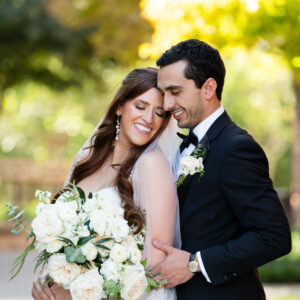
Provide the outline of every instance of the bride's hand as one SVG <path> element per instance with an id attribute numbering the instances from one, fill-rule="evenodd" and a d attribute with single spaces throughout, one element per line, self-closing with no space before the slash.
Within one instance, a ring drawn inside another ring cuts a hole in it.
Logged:
<path id="1" fill-rule="evenodd" d="M 50 288 L 49 288 L 48 284 L 43 285 L 44 282 L 48 279 L 48 275 L 46 274 L 42 275 L 40 275 L 33 283 L 32 292 L 32 296 L 34 300 L 57 300 L 54 295 Z"/>
<path id="2" fill-rule="evenodd" d="M 69 290 L 67 290 L 55 283 L 50 288 L 47 284 L 43 286 L 42 284 L 48 279 L 48 275 L 46 273 L 45 275 L 41 275 L 34 281 L 32 291 L 32 296 L 34 300 L 72 300 L 71 294 L 70 294 Z"/>
<path id="3" fill-rule="evenodd" d="M 54 283 L 51 287 L 51 290 L 55 297 L 55 300 L 72 300 L 72 298 L 69 290 L 64 289 L 63 287 L 58 285 L 59 284 Z"/>

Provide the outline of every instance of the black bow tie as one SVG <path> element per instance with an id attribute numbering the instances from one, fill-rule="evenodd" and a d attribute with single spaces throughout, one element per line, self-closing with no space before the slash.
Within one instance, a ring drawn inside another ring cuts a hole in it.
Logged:
<path id="1" fill-rule="evenodd" d="M 185 135 L 178 132 L 177 135 L 184 140 L 182 142 L 180 145 L 180 152 L 181 152 L 191 144 L 195 145 L 196 148 L 198 144 L 198 139 L 196 135 L 194 134 L 192 130 L 191 129 L 188 135 Z"/>

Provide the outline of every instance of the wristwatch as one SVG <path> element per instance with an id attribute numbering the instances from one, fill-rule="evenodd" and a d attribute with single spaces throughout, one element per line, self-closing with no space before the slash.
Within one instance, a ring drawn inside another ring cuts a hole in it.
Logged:
<path id="1" fill-rule="evenodd" d="M 199 265 L 197 261 L 195 260 L 196 256 L 196 254 L 191 253 L 189 260 L 188 267 L 189 271 L 193 273 L 198 273 L 199 271 Z"/>

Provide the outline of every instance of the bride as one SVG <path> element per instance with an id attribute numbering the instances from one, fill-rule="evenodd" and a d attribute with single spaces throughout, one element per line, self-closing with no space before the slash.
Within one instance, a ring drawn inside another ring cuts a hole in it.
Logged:
<path id="1" fill-rule="evenodd" d="M 158 250 L 152 246 L 151 240 L 156 239 L 170 245 L 180 246 L 179 225 L 176 190 L 173 174 L 176 167 L 173 163 L 175 159 L 178 141 L 176 137 L 176 126 L 170 118 L 170 113 L 163 110 L 163 96 L 156 86 L 157 80 L 157 69 L 151 68 L 139 68 L 131 71 L 123 81 L 104 118 L 99 123 L 91 136 L 76 156 L 67 178 L 66 182 L 74 182 L 87 193 L 94 193 L 104 189 L 115 189 L 119 195 L 120 202 L 125 211 L 125 217 L 130 225 L 134 223 L 140 230 L 146 223 L 147 229 L 143 257 L 147 258 L 148 264 L 154 267 L 164 259 L 165 253 Z M 32 295 L 34 299 L 52 300 L 71 299 L 70 292 L 55 284 L 50 287 L 42 284 L 46 275 L 38 277 L 33 284 Z M 139 299 L 177 300 L 175 289 L 163 289 L 155 290 L 145 294 Z M 146 210 L 145 218 L 138 210 Z"/>

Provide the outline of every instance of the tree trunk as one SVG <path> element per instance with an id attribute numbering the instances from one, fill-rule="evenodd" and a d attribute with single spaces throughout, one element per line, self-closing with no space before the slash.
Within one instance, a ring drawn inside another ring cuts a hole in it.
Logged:
<path id="1" fill-rule="evenodd" d="M 300 83 L 296 82 L 295 86 L 296 98 L 296 113 L 294 125 L 294 139 L 293 143 L 292 166 L 292 176 L 291 193 L 290 202 L 292 209 L 292 216 L 293 218 L 292 223 L 295 228 L 300 228 Z"/>

